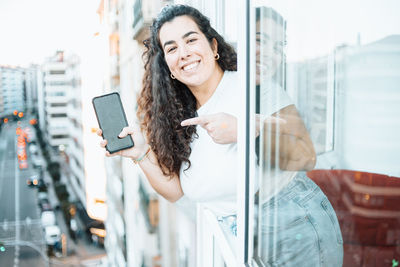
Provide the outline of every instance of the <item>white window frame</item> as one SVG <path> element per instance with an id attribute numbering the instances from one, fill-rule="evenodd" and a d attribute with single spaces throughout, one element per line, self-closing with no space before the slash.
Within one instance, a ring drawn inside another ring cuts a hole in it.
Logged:
<path id="1" fill-rule="evenodd" d="M 237 41 L 238 65 L 239 83 L 242 88 L 240 98 L 245 100 L 240 107 L 242 116 L 238 118 L 238 163 L 239 161 L 237 180 L 237 243 L 230 245 L 215 215 L 209 210 L 200 204 L 197 207 L 197 267 L 223 266 L 225 265 L 229 267 L 240 266 L 246 266 L 252 261 L 253 241 L 253 222 L 254 192 L 253 188 L 255 169 L 254 164 L 249 164 L 254 161 L 254 156 L 249 153 L 251 147 L 255 147 L 255 139 L 250 137 L 255 135 L 255 125 L 254 114 L 250 112 L 250 107 L 254 106 L 255 96 L 255 91 L 249 88 L 255 88 L 255 80 L 250 78 L 255 76 L 255 64 L 250 64 L 250 62 L 255 62 L 255 53 L 250 53 L 250 51 L 255 51 L 255 40 L 249 37 L 255 35 L 254 23 L 250 23 L 249 17 L 254 18 L 255 16 L 251 1 L 243 0 L 237 0 L 229 3 L 236 5 L 238 10 L 243 10 L 246 12 L 238 12 L 237 27 L 238 36 Z"/>

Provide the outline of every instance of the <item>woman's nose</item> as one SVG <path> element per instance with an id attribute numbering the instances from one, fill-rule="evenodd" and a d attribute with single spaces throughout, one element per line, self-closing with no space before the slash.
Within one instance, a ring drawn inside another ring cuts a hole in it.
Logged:
<path id="1" fill-rule="evenodd" d="M 190 49 L 185 45 L 183 45 L 182 47 L 181 45 L 180 54 L 180 58 L 182 59 L 186 59 L 184 58 L 190 57 L 191 53 Z"/>

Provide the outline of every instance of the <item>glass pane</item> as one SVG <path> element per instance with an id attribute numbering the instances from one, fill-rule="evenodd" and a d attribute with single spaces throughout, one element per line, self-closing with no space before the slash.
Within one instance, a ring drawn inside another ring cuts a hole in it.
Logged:
<path id="1" fill-rule="evenodd" d="M 400 3 L 396 1 L 319 1 L 314 0 L 290 1 L 253 1 L 254 15 L 255 63 L 255 104 L 253 108 L 256 115 L 256 170 L 255 223 L 253 244 L 254 250 L 253 258 L 261 266 L 303 266 L 306 261 L 312 266 L 326 265 L 331 266 L 396 266 L 400 260 L 400 205 L 400 166 L 399 155 L 400 147 L 400 35 Z"/>

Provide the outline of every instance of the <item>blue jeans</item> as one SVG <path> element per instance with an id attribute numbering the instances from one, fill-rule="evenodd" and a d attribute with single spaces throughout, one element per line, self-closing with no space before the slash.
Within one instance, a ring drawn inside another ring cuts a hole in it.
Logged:
<path id="1" fill-rule="evenodd" d="M 340 229 L 336 215 L 328 199 L 317 185 L 303 173 L 299 173 L 284 189 L 271 199 L 262 205 L 260 217 L 261 236 L 259 252 L 260 260 L 264 266 L 290 266 L 303 267 L 308 266 L 312 267 L 321 266 L 342 266 L 343 262 L 343 241 Z"/>

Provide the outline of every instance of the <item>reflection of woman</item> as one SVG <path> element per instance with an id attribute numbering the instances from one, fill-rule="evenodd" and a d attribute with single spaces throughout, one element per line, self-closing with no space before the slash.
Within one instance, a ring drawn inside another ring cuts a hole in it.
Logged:
<path id="1" fill-rule="evenodd" d="M 263 125 L 261 121 L 262 158 L 267 159 L 265 167 L 263 161 L 259 161 L 262 175 L 260 186 L 259 202 L 262 204 L 259 216 L 260 231 L 256 256 L 264 265 L 279 266 L 340 266 L 342 262 L 342 238 L 338 222 L 334 211 L 328 200 L 319 187 L 304 174 L 296 171 L 313 169 L 315 162 L 315 153 L 307 131 L 294 105 L 283 89 L 284 85 L 284 54 L 286 22 L 274 9 L 262 7 L 256 9 L 256 38 L 257 47 L 256 51 L 257 67 L 256 79 L 257 83 L 257 113 L 279 117 L 285 120 L 286 124 L 280 124 L 278 128 L 274 125 Z M 279 150 L 273 145 L 277 142 L 271 142 L 269 138 L 278 139 L 280 144 Z"/>

